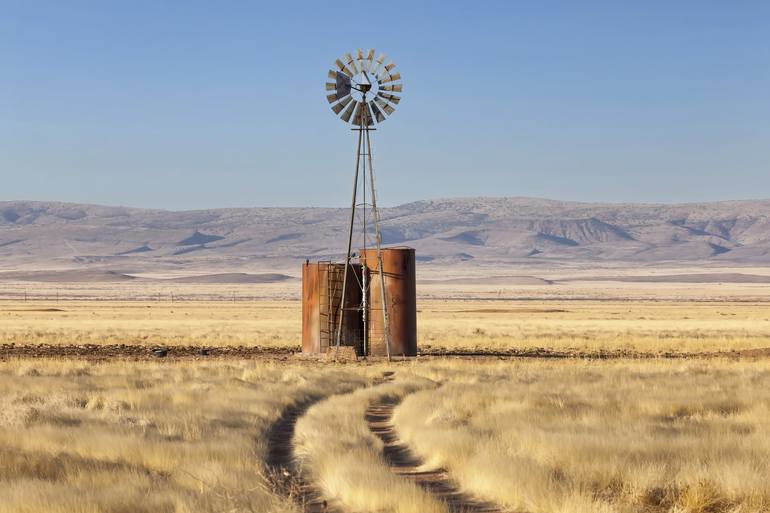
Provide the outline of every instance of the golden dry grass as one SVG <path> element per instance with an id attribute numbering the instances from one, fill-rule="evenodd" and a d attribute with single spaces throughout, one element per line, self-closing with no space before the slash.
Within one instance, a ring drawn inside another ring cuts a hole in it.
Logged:
<path id="1" fill-rule="evenodd" d="M 272 493 L 265 478 L 266 432 L 285 407 L 320 393 L 331 393 L 365 381 L 364 373 L 318 368 L 309 374 L 303 366 L 262 363 L 179 363 L 171 365 L 152 363 L 115 363 L 92 365 L 77 362 L 32 360 L 0 363 L 0 512 L 220 512 L 224 511 L 295 512 L 293 504 Z"/>
<path id="2" fill-rule="evenodd" d="M 425 458 L 427 467 L 445 467 L 466 490 L 518 511 L 579 513 L 600 512 L 738 513 L 770 511 L 770 362 L 694 361 L 512 363 L 485 365 L 468 362 L 433 366 L 426 374 L 445 383 L 440 389 L 418 392 L 406 398 L 394 415 L 399 434 Z"/>
<path id="3" fill-rule="evenodd" d="M 573 512 L 728 513 L 770 511 L 770 362 L 713 360 L 586 361 L 508 361 L 489 363 L 460 360 L 361 365 L 317 364 L 306 362 L 119 362 L 92 364 L 77 361 L 17 360 L 0 363 L 0 511 L 5 512 L 199 512 L 292 512 L 297 507 L 270 487 L 265 479 L 266 433 L 283 408 L 313 398 L 330 396 L 309 409 L 297 423 L 297 453 L 304 472 L 328 497 L 353 511 L 444 512 L 446 506 L 390 471 L 381 455 L 381 441 L 368 430 L 364 414 L 369 403 L 384 397 L 405 397 L 395 416 L 397 432 L 426 460 L 426 467 L 445 467 L 464 489 L 520 512 Z M 394 383 L 370 386 L 384 370 L 396 371 Z"/>
<path id="4" fill-rule="evenodd" d="M 0 302 L 0 341 L 21 344 L 127 344 L 152 345 L 200 345 L 213 346 L 236 345 L 284 347 L 298 345 L 299 336 L 299 304 L 292 301 L 178 301 L 174 303 L 167 301 L 104 301 Z"/>
<path id="5" fill-rule="evenodd" d="M 556 350 L 601 351 L 629 351 L 649 353 L 680 352 L 708 352 L 770 347 L 770 305 L 758 302 L 704 302 L 626 301 L 469 301 L 422 301 L 418 319 L 419 339 L 423 347 L 480 349 L 543 348 Z"/>

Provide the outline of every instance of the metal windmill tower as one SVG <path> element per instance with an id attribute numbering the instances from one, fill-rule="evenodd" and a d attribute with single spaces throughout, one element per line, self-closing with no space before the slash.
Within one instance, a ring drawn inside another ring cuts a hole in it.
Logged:
<path id="1" fill-rule="evenodd" d="M 341 342 L 344 313 L 356 312 L 363 317 L 363 342 L 366 353 L 370 307 L 367 303 L 371 284 L 367 271 L 356 275 L 351 265 L 353 237 L 356 230 L 356 219 L 360 220 L 363 243 L 361 258 L 366 259 L 370 224 L 373 225 L 377 265 L 377 277 L 371 278 L 379 280 L 381 312 L 388 359 L 391 357 L 391 339 L 381 247 L 382 243 L 379 212 L 377 206 L 374 168 L 370 132 L 376 130 L 372 125 L 384 122 L 394 111 L 401 98 L 397 93 L 402 93 L 403 88 L 400 73 L 394 70 L 395 64 L 391 62 L 385 64 L 386 58 L 382 53 L 375 59 L 375 49 L 370 49 L 365 53 L 359 48 L 354 56 L 347 52 L 343 58 L 335 60 L 335 69 L 328 71 L 328 77 L 331 81 L 326 83 L 327 97 L 333 111 L 342 121 L 353 125 L 352 130 L 358 132 L 354 179 L 348 231 L 347 248 L 343 274 L 342 295 L 337 316 L 337 325 L 335 333 L 335 344 L 338 349 Z M 362 294 L 360 304 L 347 304 L 350 300 L 346 296 L 347 284 L 350 279 L 358 279 Z M 367 187 L 370 191 L 367 203 Z"/>

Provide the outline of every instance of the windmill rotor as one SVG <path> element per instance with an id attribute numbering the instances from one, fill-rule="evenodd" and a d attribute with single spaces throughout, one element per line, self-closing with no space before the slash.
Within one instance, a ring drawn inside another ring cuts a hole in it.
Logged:
<path id="1" fill-rule="evenodd" d="M 380 124 L 392 115 L 401 98 L 399 95 L 404 91 L 400 73 L 395 70 L 396 65 L 381 52 L 375 59 L 376 50 L 359 48 L 353 52 L 346 52 L 342 57 L 335 60 L 335 69 L 330 69 L 327 76 L 328 80 L 325 85 L 328 101 L 332 110 L 343 122 L 361 126 L 370 126 L 375 123 Z"/>

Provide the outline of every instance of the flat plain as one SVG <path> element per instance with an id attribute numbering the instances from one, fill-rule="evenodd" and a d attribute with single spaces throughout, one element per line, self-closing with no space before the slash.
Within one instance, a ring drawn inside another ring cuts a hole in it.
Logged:
<path id="1" fill-rule="evenodd" d="M 470 497 L 493 504 L 499 511 L 564 512 L 728 512 L 770 510 L 770 488 L 765 477 L 770 471 L 770 366 L 766 360 L 641 360 L 486 361 L 446 360 L 418 363 L 323 364 L 300 361 L 146 361 L 93 363 L 69 360 L 14 359 L 0 364 L 0 511 L 113 511 L 303 511 L 315 496 L 340 511 L 453 512 L 442 494 L 395 473 L 383 455 L 383 443 L 367 424 L 367 409 L 383 400 L 395 405 L 394 430 L 421 461 L 423 470 L 438 469 Z M 291 459 L 271 457 L 276 438 L 271 430 L 292 407 L 303 411 L 292 430 Z"/>
<path id="2" fill-rule="evenodd" d="M 266 512 L 337 511 L 341 513 L 501 511 L 540 513 L 563 512 L 735 513 L 770 511 L 770 393 L 770 307 L 767 283 L 724 283 L 564 281 L 555 286 L 508 277 L 474 281 L 450 275 L 435 283 L 422 283 L 418 303 L 419 357 L 403 361 L 319 361 L 291 353 L 298 351 L 300 305 L 293 296 L 299 283 L 240 285 L 224 293 L 219 285 L 179 285 L 163 292 L 134 284 L 121 289 L 102 284 L 40 284 L 24 299 L 15 288 L 0 304 L 0 512 Z M 164 359 L 151 350 L 160 346 L 169 350 Z"/>
<path id="3" fill-rule="evenodd" d="M 613 353 L 627 356 L 758 350 L 770 347 L 770 303 L 759 301 L 657 301 L 645 299 L 630 300 L 543 300 L 423 299 L 418 302 L 418 324 L 421 350 L 426 354 L 449 352 L 475 353 L 537 350 L 585 354 Z M 58 301 L 0 301 L 0 340 L 7 345 L 92 345 L 189 346 L 214 347 L 241 346 L 261 348 L 298 349 L 300 337 L 300 303 L 294 300 L 263 300 L 209 301 L 160 299 L 151 301 L 78 300 Z"/>

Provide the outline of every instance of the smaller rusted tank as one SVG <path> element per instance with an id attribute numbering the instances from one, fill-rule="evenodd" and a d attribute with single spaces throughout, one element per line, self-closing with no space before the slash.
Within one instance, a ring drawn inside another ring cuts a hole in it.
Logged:
<path id="1" fill-rule="evenodd" d="M 341 263 L 321 262 L 305 262 L 302 269 L 302 352 L 313 354 L 325 353 L 328 348 L 336 344 L 336 334 L 345 264 Z M 341 345 L 356 347 L 356 353 L 360 352 L 361 341 L 363 337 L 363 325 L 360 313 L 354 309 L 344 311 Z M 345 305 L 361 305 L 361 290 L 358 284 L 361 279 L 361 265 L 351 264 L 347 281 Z"/>
<path id="2" fill-rule="evenodd" d="M 390 247 L 381 249 L 382 262 L 384 274 L 385 298 L 388 308 L 389 325 L 391 338 L 391 356 L 417 356 L 416 285 L 416 270 L 415 249 L 407 247 Z M 368 318 L 367 327 L 370 355 L 383 356 L 387 354 L 386 342 L 383 318 L 383 310 L 379 269 L 376 248 L 361 249 L 359 260 L 363 267 L 368 270 L 369 289 L 368 302 Z"/>

